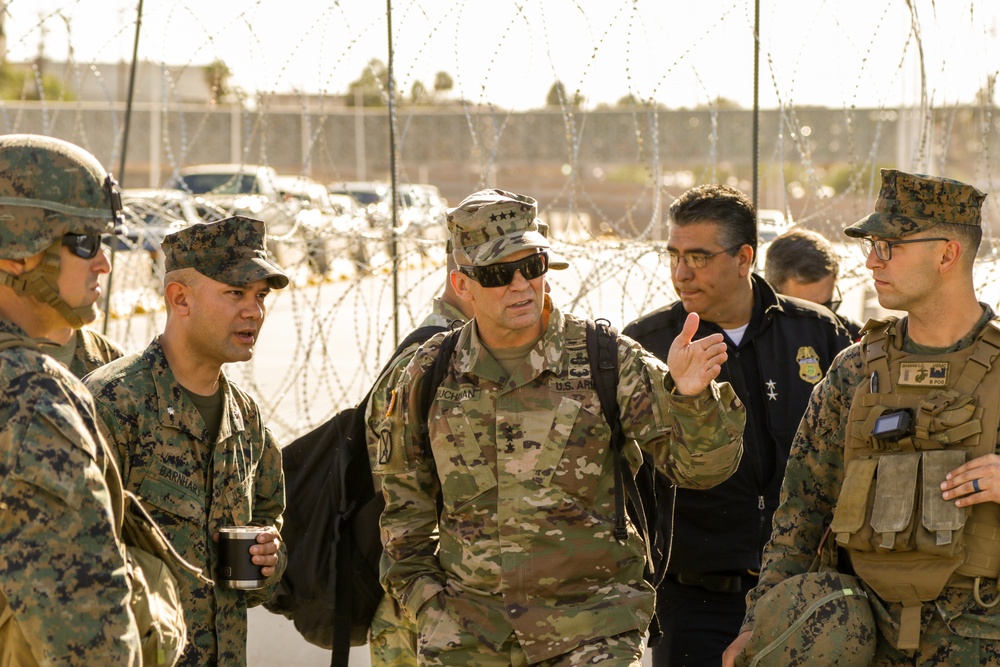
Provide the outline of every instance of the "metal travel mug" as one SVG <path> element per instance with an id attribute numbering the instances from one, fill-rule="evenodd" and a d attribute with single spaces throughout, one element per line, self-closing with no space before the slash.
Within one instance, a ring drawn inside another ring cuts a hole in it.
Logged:
<path id="1" fill-rule="evenodd" d="M 252 555 L 249 551 L 250 547 L 257 543 L 257 536 L 267 529 L 259 526 L 234 526 L 220 528 L 218 547 L 219 551 L 216 572 L 216 580 L 221 586 L 234 589 L 251 590 L 262 588 L 265 582 L 260 566 L 255 565 L 252 561 Z"/>

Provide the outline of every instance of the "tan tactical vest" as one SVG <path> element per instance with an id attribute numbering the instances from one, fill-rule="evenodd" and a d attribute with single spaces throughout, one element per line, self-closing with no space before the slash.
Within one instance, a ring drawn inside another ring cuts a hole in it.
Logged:
<path id="1" fill-rule="evenodd" d="M 866 378 L 856 389 L 850 411 L 845 452 L 845 477 L 830 529 L 839 545 L 847 550 L 856 573 L 886 601 L 903 603 L 898 649 L 915 649 L 919 643 L 921 602 L 935 600 L 946 586 L 973 588 L 979 605 L 992 606 L 998 601 L 983 601 L 978 591 L 981 577 L 996 579 L 1000 573 L 1000 504 L 985 503 L 962 509 L 942 499 L 940 485 L 946 474 L 967 461 L 996 451 L 1000 409 L 1000 372 L 992 372 L 1000 352 L 1000 320 L 991 320 L 970 347 L 931 358 L 902 351 L 902 337 L 896 318 L 870 323 L 861 342 Z M 897 439 L 882 439 L 872 436 L 878 418 L 908 409 L 913 421 L 908 433 Z"/>

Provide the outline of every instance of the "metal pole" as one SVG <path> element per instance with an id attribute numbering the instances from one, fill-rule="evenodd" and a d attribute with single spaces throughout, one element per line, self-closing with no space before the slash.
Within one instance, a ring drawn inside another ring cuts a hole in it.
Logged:
<path id="1" fill-rule="evenodd" d="M 122 146 L 118 174 L 119 185 L 125 188 L 125 179 L 127 151 L 133 102 L 138 53 L 138 49 L 143 8 L 143 0 L 138 0 L 137 15 L 130 72 L 123 131 Z M 114 271 L 108 273 L 104 320 L 102 326 L 102 333 L 107 334 L 110 317 L 110 304 L 112 292 L 112 284 Z M 117 243 L 112 243 L 110 261 L 113 268 Z"/>
<path id="2" fill-rule="evenodd" d="M 400 341 L 399 330 L 399 270 L 400 264 L 398 254 L 397 234 L 398 228 L 398 196 L 397 192 L 398 170 L 395 140 L 396 113 L 395 104 L 395 85 L 393 72 L 394 50 L 393 52 L 391 0 L 386 0 L 387 12 L 388 46 L 387 85 L 389 120 L 389 137 L 391 184 L 390 193 L 392 202 L 391 210 L 390 250 L 392 261 L 393 331 L 394 346 L 398 347 Z"/>
<path id="3" fill-rule="evenodd" d="M 752 202 L 755 210 L 758 210 L 759 176 L 759 116 L 760 112 L 759 105 L 759 67 L 760 45 L 760 0 L 755 0 L 754 47 L 753 99 L 752 132 Z"/>

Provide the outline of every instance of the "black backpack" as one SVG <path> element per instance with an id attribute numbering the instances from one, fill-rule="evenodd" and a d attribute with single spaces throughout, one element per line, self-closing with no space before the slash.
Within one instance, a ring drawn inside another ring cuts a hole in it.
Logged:
<path id="1" fill-rule="evenodd" d="M 384 507 L 383 496 L 375 493 L 365 435 L 365 413 L 371 391 L 357 406 L 343 410 L 319 427 L 295 440 L 281 451 L 287 498 L 282 535 L 288 554 L 288 563 L 273 596 L 265 605 L 268 610 L 291 619 L 302 636 L 312 644 L 332 650 L 332 665 L 347 667 L 351 647 L 365 644 L 370 623 L 384 593 L 379 580 L 379 566 L 382 550 L 379 528 L 379 518 Z M 400 344 L 379 376 L 391 367 L 400 353 L 414 343 L 421 343 L 446 328 L 428 325 L 415 330 Z"/>
<path id="2" fill-rule="evenodd" d="M 643 462 L 634 476 L 630 474 L 631 468 L 624 451 L 625 440 L 617 399 L 618 365 L 617 346 L 618 334 L 606 319 L 587 320 L 586 340 L 592 378 L 601 403 L 603 414 L 612 431 L 611 444 L 615 453 L 615 493 L 616 503 L 615 536 L 620 542 L 627 539 L 626 513 L 640 530 L 646 544 L 646 563 L 644 578 L 657 590 L 665 575 L 669 557 L 669 543 L 670 527 L 669 518 L 658 510 L 669 506 L 672 486 L 667 483 L 657 483 L 657 474 L 652 456 L 642 451 Z M 459 330 L 453 330 L 444 337 L 439 352 L 428 372 L 430 381 L 423 381 L 420 408 L 422 413 L 421 432 L 425 445 L 429 444 L 428 414 L 438 387 L 446 375 L 450 358 L 458 342 Z M 655 613 L 649 627 L 649 646 L 657 645 L 662 633 Z"/>

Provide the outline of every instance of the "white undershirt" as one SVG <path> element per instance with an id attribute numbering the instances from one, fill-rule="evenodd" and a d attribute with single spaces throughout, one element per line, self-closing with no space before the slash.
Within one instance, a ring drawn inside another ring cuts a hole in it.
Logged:
<path id="1" fill-rule="evenodd" d="M 745 334 L 749 324 L 749 322 L 743 326 L 732 329 L 724 329 L 724 333 L 730 338 L 737 347 L 741 343 L 742 339 Z"/>

